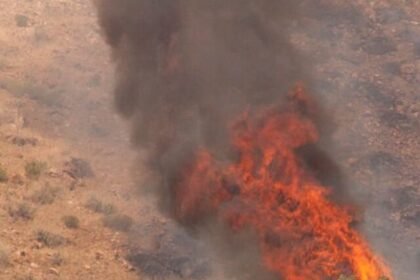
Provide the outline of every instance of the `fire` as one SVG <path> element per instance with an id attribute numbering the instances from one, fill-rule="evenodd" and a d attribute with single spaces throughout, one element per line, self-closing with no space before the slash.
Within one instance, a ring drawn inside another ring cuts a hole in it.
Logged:
<path id="1" fill-rule="evenodd" d="M 373 253 L 364 239 L 351 225 L 354 219 L 349 209 L 335 203 L 329 198 L 331 191 L 328 187 L 322 185 L 305 165 L 297 150 L 307 145 L 314 144 L 320 139 L 318 128 L 314 121 L 314 109 L 313 103 L 301 87 L 297 87 L 290 95 L 286 106 L 274 106 L 253 114 L 245 113 L 231 126 L 231 142 L 237 158 L 229 163 L 217 161 L 210 151 L 203 149 L 197 152 L 195 159 L 185 170 L 176 186 L 176 216 L 181 221 L 197 221 L 208 215 L 216 216 L 229 225 L 233 233 L 247 229 L 255 230 L 261 250 L 264 264 L 267 269 L 277 274 L 279 279 L 294 280 L 314 280 L 337 279 L 342 274 L 354 274 L 358 280 L 378 280 L 381 276 L 391 277 L 388 269 L 380 259 Z"/>

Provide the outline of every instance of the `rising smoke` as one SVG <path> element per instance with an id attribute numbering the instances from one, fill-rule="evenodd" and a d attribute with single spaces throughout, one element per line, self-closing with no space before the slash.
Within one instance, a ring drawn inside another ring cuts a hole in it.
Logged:
<path id="1" fill-rule="evenodd" d="M 297 1 L 287 0 L 267 0 L 261 1 L 243 0 L 225 1 L 221 0 L 209 1 L 165 0 L 160 1 L 144 0 L 100 0 L 98 4 L 100 23 L 105 32 L 107 41 L 112 48 L 112 53 L 117 69 L 115 100 L 118 111 L 132 123 L 132 140 L 136 146 L 147 151 L 151 165 L 168 175 L 197 147 L 203 145 L 223 156 L 227 155 L 226 142 L 228 138 L 225 134 L 227 123 L 240 112 L 276 102 L 283 98 L 291 87 L 300 80 L 310 83 L 309 70 L 310 66 L 290 44 L 287 31 L 291 21 L 297 20 Z"/>
<path id="2" fill-rule="evenodd" d="M 235 156 L 229 147 L 229 138 L 226 130 L 228 123 L 246 109 L 252 114 L 254 109 L 287 100 L 286 93 L 300 80 L 310 83 L 310 69 L 305 60 L 289 43 L 288 30 L 290 23 L 298 19 L 298 0 L 220 0 L 206 1 L 184 0 L 97 0 L 99 20 L 111 48 L 116 67 L 115 103 L 120 114 L 129 121 L 132 127 L 132 142 L 138 150 L 146 153 L 147 166 L 155 173 L 153 186 L 158 192 L 162 208 L 170 215 L 173 208 L 173 192 L 171 188 L 180 171 L 199 147 L 206 147 L 221 160 L 229 161 Z M 314 171 L 328 184 L 341 185 L 337 180 L 338 169 L 319 147 L 309 146 L 301 150 L 308 166 L 317 167 Z M 323 142 L 328 142 L 329 126 L 325 126 L 325 118 L 321 112 L 313 118 L 325 130 Z M 247 250 L 248 257 L 241 260 L 242 265 L 238 269 L 244 269 L 243 263 L 249 264 L 254 255 L 258 255 L 255 248 Z M 258 279 L 271 279 L 270 277 L 259 274 Z M 336 174 L 332 178 L 326 174 Z"/>

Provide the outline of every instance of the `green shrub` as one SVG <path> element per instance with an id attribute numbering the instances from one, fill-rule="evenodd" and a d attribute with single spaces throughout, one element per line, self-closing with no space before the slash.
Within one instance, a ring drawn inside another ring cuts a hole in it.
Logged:
<path id="1" fill-rule="evenodd" d="M 66 244 L 67 242 L 66 238 L 63 237 L 59 235 L 42 230 L 39 230 L 36 234 L 36 240 L 46 246 L 52 248 L 60 246 Z"/>
<path id="2" fill-rule="evenodd" d="M 80 222 L 78 218 L 74 216 L 64 216 L 62 219 L 66 227 L 71 229 L 75 229 L 79 228 L 80 224 Z"/>
<path id="3" fill-rule="evenodd" d="M 97 213 L 101 213 L 106 215 L 110 215 L 115 213 L 116 211 L 116 207 L 112 204 L 108 203 L 104 203 L 96 198 L 95 197 L 91 197 L 87 202 L 85 206 L 89 209 Z"/>
<path id="4" fill-rule="evenodd" d="M 32 162 L 28 162 L 25 166 L 25 172 L 27 177 L 33 179 L 38 179 L 45 170 L 47 168 L 47 164 L 45 162 L 39 161 L 30 161 Z"/>
<path id="5" fill-rule="evenodd" d="M 133 223 L 133 219 L 130 217 L 126 215 L 118 214 L 113 214 L 115 215 L 111 215 L 104 217 L 103 222 L 104 226 L 105 226 L 114 230 L 123 232 L 127 232 L 131 227 Z"/>

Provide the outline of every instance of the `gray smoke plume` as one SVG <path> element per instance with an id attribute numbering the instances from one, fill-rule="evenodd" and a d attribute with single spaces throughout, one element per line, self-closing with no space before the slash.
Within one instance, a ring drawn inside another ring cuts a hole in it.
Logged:
<path id="1" fill-rule="evenodd" d="M 310 64 L 290 45 L 288 31 L 289 24 L 298 18 L 298 1 L 288 0 L 229 0 L 198 1 L 186 0 L 120 0 L 98 0 L 99 22 L 103 28 L 117 68 L 116 77 L 115 101 L 117 109 L 132 125 L 132 140 L 134 145 L 148 154 L 148 165 L 160 173 L 158 177 L 170 180 L 182 164 L 198 146 L 204 146 L 223 158 L 229 155 L 226 131 L 227 124 L 241 112 L 280 101 L 295 83 L 302 80 L 309 84 Z M 322 168 L 321 175 L 332 174 L 331 168 L 338 169 L 319 149 L 310 148 L 305 151 L 310 161 Z M 317 122 L 322 130 L 331 130 L 320 109 Z M 322 131 L 322 135 L 327 139 L 329 134 Z M 171 191 L 163 190 L 165 195 Z"/>
<path id="2" fill-rule="evenodd" d="M 296 1 L 286 0 L 266 0 L 262 1 L 240 0 L 229 1 L 147 0 L 98 1 L 99 18 L 112 52 L 117 68 L 117 77 L 115 93 L 115 101 L 119 112 L 130 121 L 133 127 L 132 139 L 135 145 L 148 151 L 151 163 L 167 171 L 172 169 L 170 165 L 178 165 L 184 154 L 201 144 L 224 153 L 226 122 L 245 108 L 269 104 L 279 100 L 296 81 L 307 78 L 299 56 L 288 42 L 287 26 L 296 14 Z"/>
<path id="3" fill-rule="evenodd" d="M 289 42 L 288 31 L 289 24 L 298 18 L 298 1 L 291 0 L 125 0 L 98 0 L 97 4 L 100 24 L 111 47 L 116 69 L 115 103 L 120 114 L 132 124 L 132 140 L 136 148 L 147 153 L 147 166 L 156 173 L 154 186 L 159 190 L 160 200 L 166 212 L 170 212 L 172 207 L 171 182 L 198 147 L 205 146 L 220 158 L 229 160 L 230 154 L 226 129 L 227 123 L 244 110 L 272 104 L 286 97 L 288 90 L 299 80 L 309 81 L 308 65 L 303 65 L 303 60 Z M 319 173 L 338 174 L 335 166 L 320 149 L 313 147 L 303 152 L 307 155 L 308 163 L 320 167 Z M 254 279 L 272 279 L 261 274 Z M 243 258 L 243 263 L 250 263 L 248 256 Z M 259 251 L 250 247 L 248 251 Z M 241 271 L 244 265 L 239 265 Z"/>

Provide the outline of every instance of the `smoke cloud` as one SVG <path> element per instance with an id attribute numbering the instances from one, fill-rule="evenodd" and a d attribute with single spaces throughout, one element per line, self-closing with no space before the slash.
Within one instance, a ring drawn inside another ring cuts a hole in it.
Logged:
<path id="1" fill-rule="evenodd" d="M 287 31 L 290 21 L 297 19 L 297 1 L 286 0 L 240 1 L 209 1 L 167 0 L 160 1 L 144 0 L 102 0 L 97 2 L 99 17 L 117 67 L 116 76 L 115 103 L 119 112 L 130 121 L 133 127 L 132 138 L 134 145 L 148 152 L 150 164 L 166 173 L 176 168 L 187 154 L 201 145 L 209 147 L 222 156 L 226 156 L 226 126 L 239 112 L 280 101 L 295 83 L 301 80 L 309 82 L 309 65 L 303 63 L 303 59 L 290 44 Z"/>
<path id="2" fill-rule="evenodd" d="M 148 185 L 158 191 L 160 203 L 166 213 L 171 214 L 174 196 L 171 188 L 179 173 L 198 148 L 205 147 L 222 160 L 231 160 L 236 155 L 229 149 L 227 126 L 237 115 L 246 110 L 252 114 L 254 109 L 286 100 L 288 90 L 301 80 L 310 83 L 310 67 L 289 42 L 288 30 L 290 23 L 298 18 L 298 0 L 221 0 L 205 1 L 183 0 L 97 0 L 99 19 L 116 65 L 115 105 L 120 114 L 129 121 L 132 127 L 132 142 L 136 148 L 146 154 L 146 164 L 154 174 L 153 179 Z M 311 146 L 303 148 L 301 153 L 318 177 L 329 184 L 342 185 L 337 167 L 319 147 Z M 326 132 L 321 142 L 327 143 L 331 126 L 325 125 L 327 119 L 319 109 L 313 119 Z M 249 257 L 241 259 L 237 270 L 244 270 L 259 250 L 251 247 L 243 249 Z M 272 279 L 270 275 L 264 276 L 260 270 L 257 279 Z M 244 246 L 240 241 L 236 249 Z M 230 246 L 236 246 L 233 241 Z"/>

